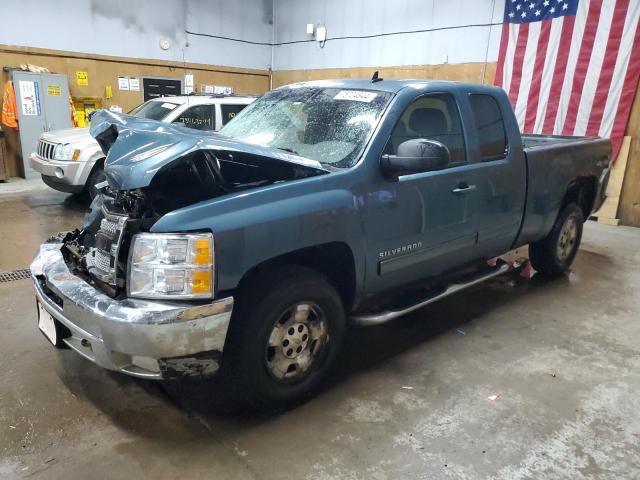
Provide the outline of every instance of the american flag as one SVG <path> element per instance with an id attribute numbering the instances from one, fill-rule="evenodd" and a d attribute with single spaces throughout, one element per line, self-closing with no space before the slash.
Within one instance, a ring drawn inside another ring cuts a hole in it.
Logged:
<path id="1" fill-rule="evenodd" d="M 611 138 L 615 157 L 622 141 L 640 74 L 640 30 L 637 25 L 640 15 L 640 0 L 506 0 L 495 84 L 505 89 L 509 96 L 522 131 L 526 133 L 542 133 L 562 135 L 594 135 Z"/>

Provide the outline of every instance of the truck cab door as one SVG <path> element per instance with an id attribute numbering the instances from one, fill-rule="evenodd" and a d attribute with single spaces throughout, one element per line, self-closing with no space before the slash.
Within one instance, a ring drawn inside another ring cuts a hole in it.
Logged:
<path id="1" fill-rule="evenodd" d="M 435 170 L 400 176 L 394 179 L 386 178 L 381 172 L 378 185 L 368 194 L 366 222 L 368 248 L 367 269 L 367 291 L 373 293 L 435 276 L 465 264 L 474 254 L 476 242 L 475 176 L 467 161 L 467 151 L 458 104 L 454 96 L 448 93 L 423 94 L 414 99 L 399 117 L 384 148 L 383 154 L 395 155 L 403 142 L 416 139 L 434 140 L 446 146 L 450 153 L 449 163 Z"/>
<path id="2" fill-rule="evenodd" d="M 476 143 L 472 149 L 472 162 L 475 167 L 477 192 L 475 198 L 478 215 L 478 258 L 490 258 L 504 253 L 511 249 L 519 231 L 524 212 L 526 189 L 526 164 L 515 117 L 506 97 L 500 102 L 493 95 L 471 92 L 468 97 L 469 114 L 464 117 L 472 120 L 468 128 L 470 143 Z M 511 122 L 505 123 L 505 118 L 514 117 Z"/>

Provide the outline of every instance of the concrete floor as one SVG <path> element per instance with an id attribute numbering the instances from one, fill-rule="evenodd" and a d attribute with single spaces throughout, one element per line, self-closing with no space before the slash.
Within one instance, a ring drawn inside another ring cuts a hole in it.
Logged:
<path id="1" fill-rule="evenodd" d="M 426 308 L 386 326 L 352 331 L 338 370 L 320 395 L 297 409 L 274 416 L 240 415 L 226 402 L 222 386 L 193 383 L 159 385 L 100 370 L 71 351 L 55 351 L 37 330 L 33 295 L 29 279 L 0 284 L 1 337 L 0 344 L 0 478 L 92 478 L 367 479 L 520 479 L 597 478 L 636 479 L 640 477 L 640 294 L 640 229 L 609 227 L 589 222 L 572 275 L 552 281 L 509 274 Z M 0 271 L 26 267 L 37 244 L 51 233 L 77 225 L 85 207 L 83 200 L 44 190 L 0 199 Z"/>

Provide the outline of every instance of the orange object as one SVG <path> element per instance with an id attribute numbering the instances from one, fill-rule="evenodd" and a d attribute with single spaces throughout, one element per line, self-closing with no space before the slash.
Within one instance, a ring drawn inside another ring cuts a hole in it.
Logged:
<path id="1" fill-rule="evenodd" d="M 195 242 L 195 248 L 194 263 L 199 265 L 204 264 L 208 264 L 211 262 L 210 239 L 197 239 Z"/>
<path id="2" fill-rule="evenodd" d="M 69 95 L 70 108 L 71 116 L 71 121 L 72 127 L 78 127 L 78 119 L 77 114 L 73 100 L 71 96 Z"/>
<path id="3" fill-rule="evenodd" d="M 193 272 L 192 289 L 191 293 L 206 293 L 211 291 L 211 271 L 201 271 L 197 270 Z"/>
<path id="4" fill-rule="evenodd" d="M 15 95 L 12 81 L 6 81 L 3 90 L 2 112 L 1 121 L 6 126 L 14 128 L 18 128 L 17 111 Z"/>

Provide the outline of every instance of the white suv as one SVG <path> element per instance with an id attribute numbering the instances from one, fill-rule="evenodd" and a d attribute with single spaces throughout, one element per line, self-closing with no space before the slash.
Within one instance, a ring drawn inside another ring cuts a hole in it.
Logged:
<path id="1" fill-rule="evenodd" d="M 30 157 L 31 167 L 40 173 L 44 182 L 51 188 L 68 193 L 81 193 L 87 189 L 92 198 L 96 195 L 95 185 L 105 179 L 103 168 L 105 156 L 98 144 L 89 133 L 89 127 L 52 131 L 41 134 L 35 150 Z M 254 101 L 256 97 L 238 97 L 230 96 L 224 97 L 191 95 L 187 96 L 164 97 L 151 99 L 132 110 L 129 114 L 134 116 L 152 119 L 167 123 L 181 123 L 190 128 L 213 131 L 218 130 L 249 104 Z"/>

